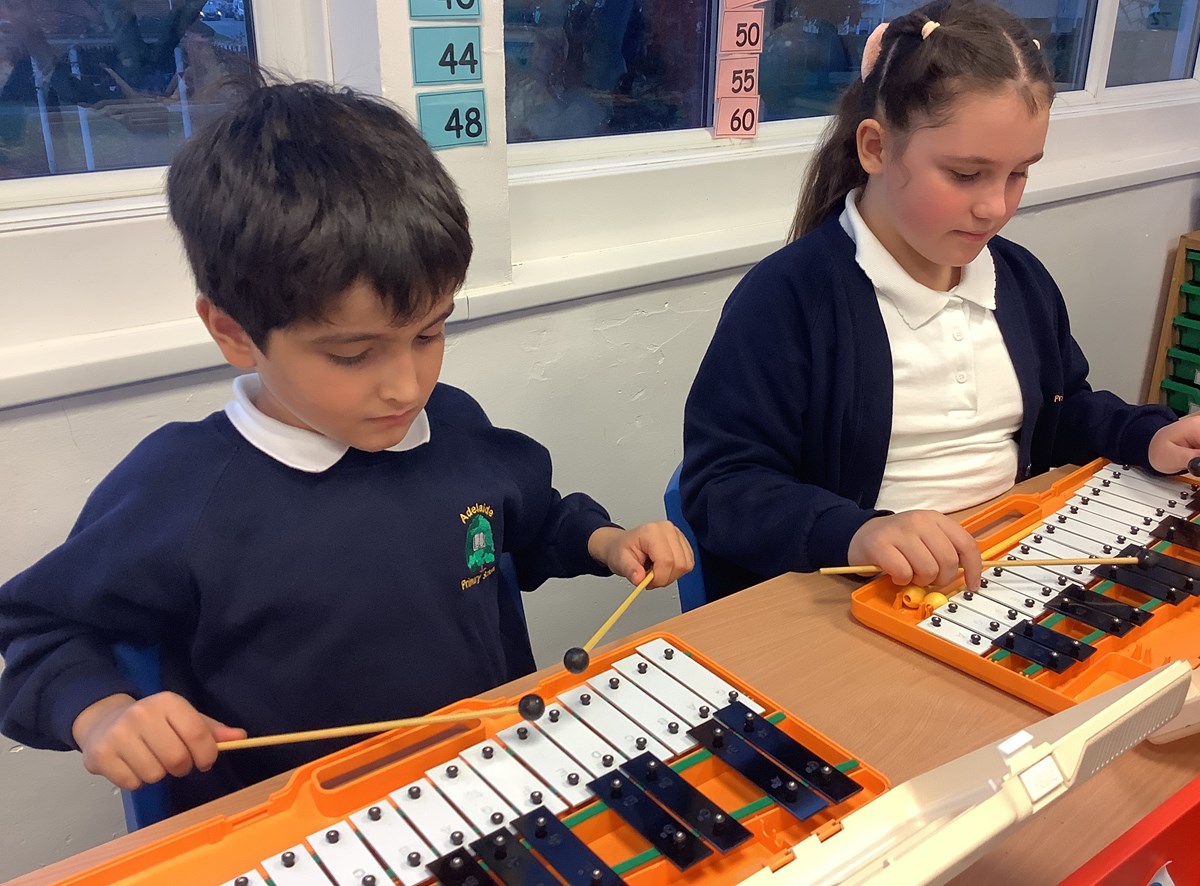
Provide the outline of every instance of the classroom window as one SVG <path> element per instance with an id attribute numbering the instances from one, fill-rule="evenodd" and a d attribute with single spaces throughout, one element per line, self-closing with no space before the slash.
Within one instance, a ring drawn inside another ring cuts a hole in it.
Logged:
<path id="1" fill-rule="evenodd" d="M 246 69 L 255 56 L 250 0 L 0 0 L 0 180 L 57 174 L 165 165 L 186 136 L 223 106 L 229 79 Z"/>
<path id="2" fill-rule="evenodd" d="M 1118 86 L 1192 78 L 1196 66 L 1198 36 L 1200 32 L 1200 4 L 1195 0 L 1120 0 L 1107 79 L 1107 86 Z"/>
<path id="3" fill-rule="evenodd" d="M 504 0 L 507 130 L 510 143 L 695 128 L 709 125 L 709 94 L 710 0 L 579 0 L 550 4 L 539 0 Z"/>
<path id="4" fill-rule="evenodd" d="M 763 121 L 831 115 L 838 95 L 853 78 L 860 76 L 862 52 L 867 37 L 881 21 L 894 19 L 924 4 L 925 0 L 774 0 L 766 5 L 765 35 L 760 67 Z M 1000 0 L 1001 4 L 1022 18 L 1050 57 L 1058 90 L 1080 89 L 1083 85 L 1093 17 L 1087 0 Z"/>
<path id="5" fill-rule="evenodd" d="M 536 0 L 504 0 L 508 141 L 520 142 L 696 128 L 711 126 L 711 82 L 718 3 L 707 0 L 576 0 L 554 4 Z M 760 65 L 761 120 L 778 120 L 829 115 L 840 92 L 859 73 L 863 44 L 874 27 L 922 5 L 919 0 L 771 0 L 765 5 L 764 36 Z M 1059 90 L 1082 89 L 1094 15 L 1090 0 L 1005 0 L 1005 4 L 1027 22 L 1051 59 Z M 1163 0 L 1193 4 L 1198 0 Z"/>

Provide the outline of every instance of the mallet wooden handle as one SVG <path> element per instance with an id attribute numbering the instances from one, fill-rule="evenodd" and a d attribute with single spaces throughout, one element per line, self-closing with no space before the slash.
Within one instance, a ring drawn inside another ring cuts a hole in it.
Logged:
<path id="1" fill-rule="evenodd" d="M 521 712 L 517 704 L 502 707 L 472 711 L 455 712 L 328 728 L 247 738 L 222 742 L 218 742 L 217 747 L 221 751 L 270 746 L 377 733 L 397 728 L 502 716 Z"/>
<path id="2" fill-rule="evenodd" d="M 648 571 L 643 579 L 617 608 L 611 616 L 600 627 L 587 643 L 581 648 L 590 653 L 595 646 L 608 632 L 629 607 L 654 578 L 654 571 Z"/>

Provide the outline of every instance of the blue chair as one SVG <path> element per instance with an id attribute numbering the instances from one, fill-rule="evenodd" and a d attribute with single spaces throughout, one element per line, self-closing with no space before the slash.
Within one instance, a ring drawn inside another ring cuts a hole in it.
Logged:
<path id="1" fill-rule="evenodd" d="M 681 607 L 681 611 L 686 612 L 704 605 L 707 601 L 698 545 L 693 531 L 683 514 L 679 484 L 681 465 L 676 468 L 667 485 L 664 495 L 664 504 L 667 517 L 683 534 L 691 546 L 695 560 L 695 568 L 689 573 L 679 578 L 677 582 Z"/>
<path id="2" fill-rule="evenodd" d="M 140 646 L 122 642 L 114 645 L 113 650 L 118 666 L 124 676 L 132 682 L 142 697 L 162 691 L 162 685 L 159 649 L 156 645 Z M 127 830 L 131 832 L 169 817 L 172 813 L 167 782 L 163 780 L 155 784 L 145 785 L 135 790 L 121 792 Z"/>

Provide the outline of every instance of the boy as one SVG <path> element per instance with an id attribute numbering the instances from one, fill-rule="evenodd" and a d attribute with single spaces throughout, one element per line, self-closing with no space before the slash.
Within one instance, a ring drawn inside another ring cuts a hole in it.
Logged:
<path id="1" fill-rule="evenodd" d="M 169 173 L 167 197 L 199 287 L 198 313 L 230 364 L 253 372 L 235 380 L 233 402 L 201 422 L 169 424 L 143 441 L 95 490 L 66 543 L 0 589 L 0 724 L 7 735 L 30 746 L 82 750 L 86 768 L 128 790 L 171 774 L 173 802 L 182 809 L 314 758 L 346 742 L 291 745 L 217 755 L 216 742 L 232 738 L 418 715 L 498 685 L 522 669 L 512 648 L 528 650 L 528 638 L 499 587 L 501 554 L 511 554 L 521 588 L 530 591 L 549 577 L 616 572 L 637 583 L 651 567 L 661 587 L 692 567 L 690 547 L 669 523 L 622 530 L 586 495 L 555 492 L 547 450 L 522 434 L 493 427 L 469 395 L 438 383 L 445 327 L 472 254 L 466 214 L 455 187 L 417 132 L 393 108 L 378 100 L 316 84 L 264 86 L 182 148 Z M 114 641 L 160 645 L 165 691 L 140 700 L 113 662 Z"/>

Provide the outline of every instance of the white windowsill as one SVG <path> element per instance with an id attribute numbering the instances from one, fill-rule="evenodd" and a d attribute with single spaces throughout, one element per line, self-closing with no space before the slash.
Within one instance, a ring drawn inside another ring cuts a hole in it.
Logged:
<path id="1" fill-rule="evenodd" d="M 510 176 L 515 253 L 510 283 L 464 291 L 454 321 L 482 319 L 749 266 L 783 244 L 802 162 L 821 127 L 809 124 L 810 133 L 768 129 L 760 142 L 706 150 L 702 133 L 687 133 L 673 151 L 641 158 L 616 155 L 531 167 L 515 164 Z M 1037 167 L 1022 205 L 1025 209 L 1200 173 L 1200 104 L 1195 89 L 1181 89 L 1153 103 L 1117 108 L 1066 104 L 1056 110 L 1057 126 L 1052 128 L 1053 158 Z M 0 408 L 220 365 L 220 355 L 194 317 L 170 322 L 0 349 Z M 164 213 L 161 197 L 140 196 L 114 201 L 0 211 L 0 231 L 98 222 Z M 639 219 L 631 201 L 650 176 L 663 175 L 679 198 L 678 220 Z M 770 199 L 730 208 L 708 193 L 718 172 L 740 187 L 759 187 Z M 576 193 L 594 194 L 597 187 L 609 205 L 595 207 L 592 214 L 560 212 L 560 218 L 545 219 L 547 205 L 569 206 Z M 1114 133 L 1132 133 L 1128 146 L 1114 143 Z M 677 234 L 669 239 L 653 236 L 664 230 Z M 686 188 L 689 175 L 698 186 Z"/>

